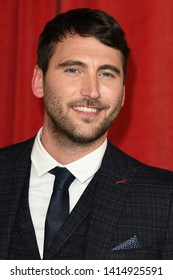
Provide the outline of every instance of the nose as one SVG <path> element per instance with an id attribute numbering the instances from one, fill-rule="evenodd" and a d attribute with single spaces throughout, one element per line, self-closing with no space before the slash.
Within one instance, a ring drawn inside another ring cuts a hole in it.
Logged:
<path id="1" fill-rule="evenodd" d="M 90 76 L 88 75 L 85 79 L 82 84 L 81 91 L 81 95 L 89 97 L 93 99 L 98 99 L 100 96 L 99 82 L 98 81 L 97 76 Z"/>

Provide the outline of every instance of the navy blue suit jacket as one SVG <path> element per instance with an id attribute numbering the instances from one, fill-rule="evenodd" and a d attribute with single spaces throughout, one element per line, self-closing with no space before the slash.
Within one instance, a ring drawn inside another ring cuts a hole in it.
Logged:
<path id="1" fill-rule="evenodd" d="M 147 166 L 130 157 L 108 142 L 108 146 L 101 167 L 88 186 L 64 224 L 57 234 L 45 259 L 136 259 L 173 259 L 173 203 L 172 199 L 173 191 L 173 172 Z M 40 259 L 34 230 L 30 214 L 28 202 L 28 192 L 31 162 L 30 157 L 34 138 L 25 142 L 7 147 L 0 150 L 0 259 Z"/>

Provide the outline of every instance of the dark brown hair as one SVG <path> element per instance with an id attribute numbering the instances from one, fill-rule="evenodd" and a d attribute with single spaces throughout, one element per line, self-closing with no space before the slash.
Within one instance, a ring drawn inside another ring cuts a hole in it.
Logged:
<path id="1" fill-rule="evenodd" d="M 126 69 L 129 52 L 128 46 L 124 36 L 124 32 L 117 21 L 111 16 L 105 12 L 100 10 L 96 10 L 85 8 L 81 8 L 77 9 L 71 10 L 60 14 L 46 24 L 40 36 L 38 44 L 38 66 L 42 69 L 44 76 L 46 72 L 51 58 L 54 52 L 56 44 L 64 39 L 69 34 L 75 35 L 76 33 L 82 37 L 94 37 L 102 43 L 106 45 L 114 48 L 120 50 L 122 54 L 123 64 L 124 78 L 126 73 Z"/>

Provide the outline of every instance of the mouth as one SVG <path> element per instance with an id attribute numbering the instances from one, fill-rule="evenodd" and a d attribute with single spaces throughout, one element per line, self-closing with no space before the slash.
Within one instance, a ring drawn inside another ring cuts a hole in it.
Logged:
<path id="1" fill-rule="evenodd" d="M 80 112 L 89 113 L 97 113 L 102 109 L 90 107 L 84 106 L 75 106 L 77 107 L 73 107 L 73 109 Z"/>
<path id="2" fill-rule="evenodd" d="M 88 119 L 92 119 L 92 120 L 97 118 L 103 110 L 104 109 L 92 106 L 86 106 L 76 105 L 78 106 L 73 106 L 71 107 L 72 109 L 75 113 L 76 114 L 82 118 Z"/>

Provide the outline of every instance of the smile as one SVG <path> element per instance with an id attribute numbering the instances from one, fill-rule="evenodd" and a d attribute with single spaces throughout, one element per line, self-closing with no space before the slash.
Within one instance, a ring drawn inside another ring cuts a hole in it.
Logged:
<path id="1" fill-rule="evenodd" d="M 100 110 L 98 108 L 94 108 L 81 106 L 76 106 L 78 107 L 74 107 L 72 108 L 78 111 L 90 113 L 96 113 Z"/>

